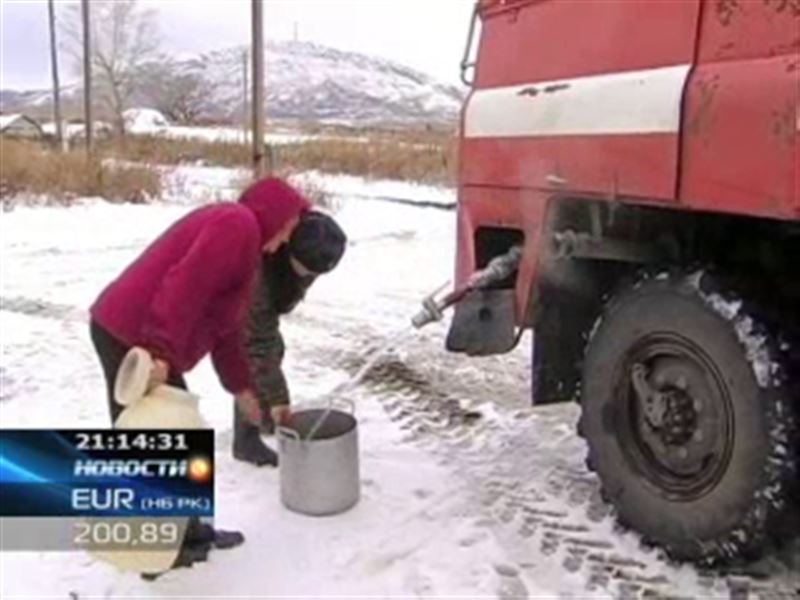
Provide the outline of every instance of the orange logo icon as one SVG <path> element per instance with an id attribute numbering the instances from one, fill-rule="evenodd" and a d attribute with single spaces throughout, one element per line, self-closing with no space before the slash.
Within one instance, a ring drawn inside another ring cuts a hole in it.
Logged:
<path id="1" fill-rule="evenodd" d="M 188 478 L 196 482 L 201 483 L 208 481 L 210 479 L 212 472 L 211 462 L 205 457 L 195 457 L 190 459 L 188 467 Z"/>

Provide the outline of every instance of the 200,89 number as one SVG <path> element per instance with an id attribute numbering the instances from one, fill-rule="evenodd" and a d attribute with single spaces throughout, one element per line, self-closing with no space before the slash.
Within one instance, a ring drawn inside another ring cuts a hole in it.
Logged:
<path id="1" fill-rule="evenodd" d="M 128 518 L 124 519 L 103 519 L 83 520 L 75 523 L 76 533 L 73 541 L 76 546 L 86 548 L 106 548 L 111 546 L 128 548 L 138 546 L 173 546 L 177 544 L 180 538 L 181 528 L 176 520 L 140 520 Z"/>

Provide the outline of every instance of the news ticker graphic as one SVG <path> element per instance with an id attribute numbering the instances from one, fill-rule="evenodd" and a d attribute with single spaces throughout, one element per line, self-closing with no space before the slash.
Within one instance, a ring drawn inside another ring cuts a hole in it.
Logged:
<path id="1" fill-rule="evenodd" d="M 214 481 L 213 464 L 213 430 L 0 430 L 0 517 L 108 517 L 213 516 Z"/>
<path id="2" fill-rule="evenodd" d="M 0 430 L 0 545 L 4 549 L 61 549 L 99 546 L 112 548 L 171 546 L 181 539 L 188 517 L 212 517 L 214 512 L 214 430 L 6 430 Z"/>

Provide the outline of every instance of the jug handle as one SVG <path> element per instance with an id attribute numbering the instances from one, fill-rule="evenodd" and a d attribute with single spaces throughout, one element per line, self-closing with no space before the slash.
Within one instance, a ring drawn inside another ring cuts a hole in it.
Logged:
<path id="1" fill-rule="evenodd" d="M 113 394 L 115 402 L 121 406 L 130 406 L 135 404 L 143 397 L 152 391 L 155 386 L 150 385 L 149 381 L 142 386 L 143 390 L 141 395 L 135 398 L 126 398 L 120 394 L 118 388 L 122 377 L 149 378 L 149 374 L 152 369 L 152 357 L 148 351 L 142 348 L 133 346 L 126 354 L 119 366 L 115 380 Z"/>

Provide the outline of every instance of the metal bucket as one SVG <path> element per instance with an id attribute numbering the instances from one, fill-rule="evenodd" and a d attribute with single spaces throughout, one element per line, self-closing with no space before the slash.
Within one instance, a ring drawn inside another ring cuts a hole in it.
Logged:
<path id="1" fill-rule="evenodd" d="M 349 413 L 331 407 L 295 411 L 286 426 L 278 427 L 280 458 L 280 482 L 282 503 L 292 511 L 315 516 L 330 515 L 344 512 L 358 502 L 360 494 L 359 459 L 357 426 L 352 403 L 347 403 Z M 315 430 L 313 438 L 308 439 L 309 434 Z"/>

